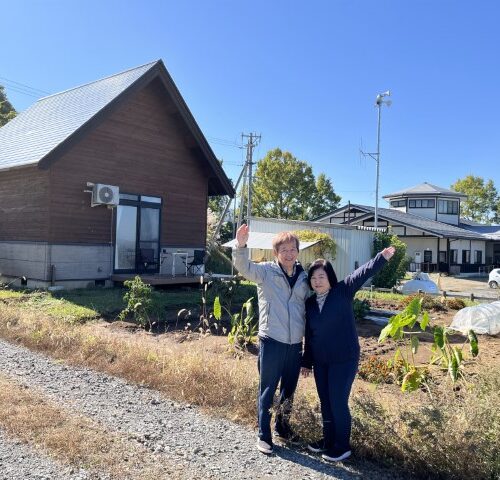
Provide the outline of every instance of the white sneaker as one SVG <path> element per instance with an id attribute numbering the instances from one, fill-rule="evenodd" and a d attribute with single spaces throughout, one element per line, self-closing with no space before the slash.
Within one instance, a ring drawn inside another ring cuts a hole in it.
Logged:
<path id="1" fill-rule="evenodd" d="M 349 450 L 344 452 L 328 451 L 327 452 L 322 454 L 322 458 L 327 461 L 332 462 L 337 462 L 346 459 L 351 456 L 351 450 Z"/>
<path id="2" fill-rule="evenodd" d="M 260 439 L 258 439 L 257 444 L 257 448 L 261 453 L 268 454 L 272 454 L 273 452 L 273 448 L 272 444 L 270 444 Z"/>

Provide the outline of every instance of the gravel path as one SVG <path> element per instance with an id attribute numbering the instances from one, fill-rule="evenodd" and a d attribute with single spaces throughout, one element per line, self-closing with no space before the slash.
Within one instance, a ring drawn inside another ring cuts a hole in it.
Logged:
<path id="1" fill-rule="evenodd" d="M 23 480 L 27 479 L 46 480 L 86 480 L 91 477 L 84 470 L 74 473 L 71 468 L 58 464 L 44 454 L 8 437 L 0 430 L 0 480 Z"/>
<path id="2" fill-rule="evenodd" d="M 109 431 L 120 432 L 154 452 L 159 462 L 173 463 L 184 470 L 186 478 L 277 479 L 347 479 L 361 478 L 382 480 L 397 478 L 388 471 L 359 460 L 337 466 L 329 465 L 300 450 L 277 447 L 276 454 L 268 457 L 257 452 L 255 448 L 255 432 L 227 421 L 210 418 L 189 405 L 176 403 L 163 397 L 156 391 L 127 383 L 121 379 L 87 369 L 68 366 L 26 349 L 0 340 L 0 371 L 24 385 L 37 388 L 61 406 L 88 416 Z M 51 467 L 47 460 L 38 459 L 28 453 L 23 460 L 28 464 L 33 463 L 23 476 L 8 479 L 61 478 L 57 476 L 42 477 Z M 13 444 L 0 435 L 0 459 L 7 464 L 13 460 L 11 448 L 26 448 Z M 63 474 L 63 478 L 85 478 Z"/>

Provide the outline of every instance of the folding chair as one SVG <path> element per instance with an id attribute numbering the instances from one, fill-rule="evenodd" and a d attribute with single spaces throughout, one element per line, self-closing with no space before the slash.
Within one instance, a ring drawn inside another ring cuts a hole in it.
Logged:
<path id="1" fill-rule="evenodd" d="M 205 250 L 194 250 L 192 260 L 186 264 L 189 273 L 193 275 L 200 275 L 203 273 L 204 259 L 206 254 Z"/>
<path id="2" fill-rule="evenodd" d="M 141 248 L 140 251 L 140 263 L 144 266 L 144 270 L 145 270 L 149 269 L 147 268 L 152 266 L 157 267 L 158 263 L 155 258 L 155 250 L 151 248 Z"/>

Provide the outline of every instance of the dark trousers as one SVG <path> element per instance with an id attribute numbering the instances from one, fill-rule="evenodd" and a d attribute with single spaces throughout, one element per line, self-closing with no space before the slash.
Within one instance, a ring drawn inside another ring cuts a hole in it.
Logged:
<path id="1" fill-rule="evenodd" d="M 314 375 L 317 389 L 320 401 L 323 423 L 323 433 L 327 448 L 337 448 L 345 451 L 350 450 L 351 418 L 348 401 L 351 389 L 358 367 L 358 359 L 342 363 L 335 363 L 319 365 L 314 365 Z"/>
<path id="2" fill-rule="evenodd" d="M 270 425 L 271 421 L 271 409 L 276 389 L 280 383 L 279 402 L 280 407 L 275 420 L 275 429 L 282 434 L 289 433 L 289 418 L 291 410 L 293 397 L 298 381 L 300 370 L 302 351 L 302 343 L 290 345 L 268 338 L 260 338 L 258 365 L 260 375 L 258 399 L 258 410 L 259 438 L 271 444 L 272 438 Z"/>

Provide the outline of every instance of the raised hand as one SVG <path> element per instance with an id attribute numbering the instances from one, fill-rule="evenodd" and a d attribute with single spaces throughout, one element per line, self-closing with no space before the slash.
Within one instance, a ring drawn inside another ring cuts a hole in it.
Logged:
<path id="1" fill-rule="evenodd" d="M 244 224 L 242 224 L 238 229 L 236 233 L 237 246 L 239 247 L 243 247 L 247 244 L 249 236 L 249 229 L 248 225 Z"/>
<path id="2" fill-rule="evenodd" d="M 395 247 L 391 246 L 386 248 L 381 252 L 383 257 L 388 261 L 392 258 L 395 252 Z"/>

